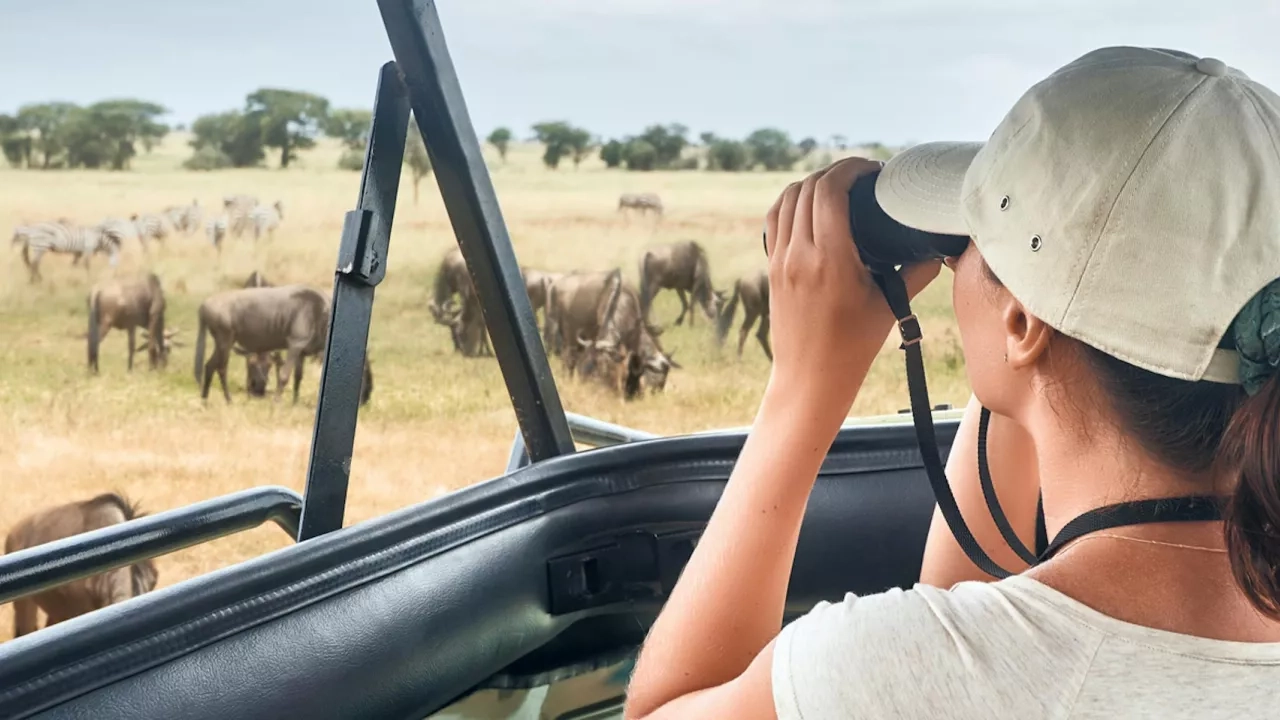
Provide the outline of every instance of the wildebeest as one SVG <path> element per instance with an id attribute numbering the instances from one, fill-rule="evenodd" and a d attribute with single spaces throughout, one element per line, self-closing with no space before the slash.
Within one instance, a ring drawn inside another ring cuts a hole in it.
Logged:
<path id="1" fill-rule="evenodd" d="M 715 319 L 724 300 L 724 292 L 713 290 L 707 254 L 700 244 L 692 239 L 661 246 L 645 251 L 640 262 L 640 296 L 644 317 L 649 318 L 653 299 L 662 289 L 675 289 L 682 306 L 681 313 L 674 323 L 680 326 L 688 312 L 691 326 L 694 322 L 689 300 L 700 306 L 710 321 Z"/>
<path id="2" fill-rule="evenodd" d="M 546 309 L 547 298 L 551 284 L 563 276 L 564 273 L 544 271 L 525 267 L 521 267 L 521 272 L 524 279 L 528 297 L 536 319 L 539 310 L 543 310 L 543 327 L 545 327 Z"/>
<path id="3" fill-rule="evenodd" d="M 297 403 L 304 360 L 308 358 L 322 359 L 326 348 L 329 323 L 330 300 L 327 294 L 302 285 L 287 285 L 275 287 L 254 287 L 223 291 L 207 297 L 198 310 L 199 326 L 196 344 L 194 372 L 203 399 L 207 399 L 213 376 L 217 372 L 227 403 L 231 400 L 226 378 L 227 365 L 232 351 L 250 358 L 260 358 L 281 351 L 287 353 L 277 369 L 277 385 L 275 397 L 278 401 L 289 376 L 293 376 L 293 402 Z M 371 366 L 366 358 L 361 402 L 367 401 L 372 388 Z M 206 332 L 213 337 L 215 345 L 207 365 L 203 362 Z"/>
<path id="4" fill-rule="evenodd" d="M 242 287 L 246 288 L 255 287 L 268 287 L 272 285 L 260 271 L 254 270 L 248 277 Z"/>
<path id="5" fill-rule="evenodd" d="M 772 361 L 772 355 L 769 339 L 770 320 L 769 305 L 769 283 L 767 271 L 761 270 L 756 273 L 739 278 L 735 283 L 732 295 L 721 311 L 717 324 L 717 343 L 723 345 L 733 321 L 739 299 L 742 301 L 744 316 L 739 335 L 738 356 L 741 357 L 748 332 L 758 317 L 761 321 L 756 335 L 767 357 Z"/>
<path id="6" fill-rule="evenodd" d="M 256 397 L 264 397 L 267 391 L 273 367 L 278 372 L 285 361 L 278 351 L 271 353 L 245 353 L 242 348 L 232 348 L 236 352 L 244 356 L 246 363 L 246 388 L 249 395 Z M 273 286 L 261 272 L 254 270 L 242 286 L 243 288 L 262 287 L 268 287 Z"/>
<path id="7" fill-rule="evenodd" d="M 619 212 L 629 209 L 637 209 L 643 215 L 651 211 L 661 216 L 664 210 L 662 201 L 656 193 L 625 193 L 619 196 L 618 207 Z"/>
<path id="8" fill-rule="evenodd" d="M 620 269 L 609 271 L 568 273 L 550 286 L 544 344 L 550 351 L 560 352 L 571 377 L 581 365 L 584 375 L 595 376 L 616 387 L 621 382 L 623 394 L 629 398 L 636 397 L 644 383 L 654 390 L 661 390 L 670 369 L 680 367 L 663 349 L 657 339 L 661 331 L 642 320 L 637 292 L 622 280 Z"/>
<path id="9" fill-rule="evenodd" d="M 172 339 L 177 331 L 166 331 L 165 326 L 166 299 L 157 274 L 150 273 L 143 277 L 128 279 L 108 279 L 92 287 L 88 297 L 88 366 L 94 374 L 99 371 L 99 348 L 102 340 L 111 329 L 123 330 L 127 333 L 128 347 L 128 370 L 132 372 L 134 352 L 145 348 L 148 353 L 149 366 L 152 370 L 166 365 Z M 143 347 L 136 347 L 135 332 L 140 327 L 145 333 Z"/>
<path id="10" fill-rule="evenodd" d="M 91 254 L 103 253 L 108 255 L 113 266 L 117 263 L 124 237 L 118 228 L 109 223 L 103 223 L 96 226 L 80 226 L 65 218 L 60 218 L 54 222 L 44 222 L 16 227 L 11 242 L 11 246 L 21 246 L 23 260 L 28 269 L 32 283 L 43 278 L 38 268 L 43 255 L 49 252 L 73 255 L 73 266 L 83 259 L 88 272 Z"/>
<path id="11" fill-rule="evenodd" d="M 476 293 L 460 249 L 455 246 L 443 256 L 436 275 L 432 300 L 427 305 L 436 322 L 449 328 L 455 350 L 468 357 L 492 354 L 487 329 Z M 453 295 L 458 295 L 459 300 L 455 303 Z"/>
<path id="12" fill-rule="evenodd" d="M 149 559 L 140 562 L 62 584 L 39 593 L 14 600 L 14 636 L 18 637 L 36 631 L 38 627 L 38 610 L 43 609 L 47 616 L 46 627 L 150 591 L 154 588 L 158 579 L 158 571 L 153 561 Z M 106 493 L 85 501 L 68 503 L 28 516 L 13 526 L 6 538 L 5 553 L 12 553 L 64 538 L 106 527 L 142 516 L 136 505 L 118 493 Z"/>

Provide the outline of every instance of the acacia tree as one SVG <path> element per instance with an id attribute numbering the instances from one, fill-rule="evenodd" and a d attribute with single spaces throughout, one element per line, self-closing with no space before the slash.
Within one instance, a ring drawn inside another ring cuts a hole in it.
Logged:
<path id="1" fill-rule="evenodd" d="M 67 149 L 64 143 L 65 125 L 69 115 L 78 108 L 75 104 L 67 102 L 50 102 L 25 105 L 19 109 L 16 118 L 20 126 L 32 133 L 34 151 L 42 156 L 41 168 L 49 168 L 56 166 L 58 157 Z"/>
<path id="2" fill-rule="evenodd" d="M 246 115 L 256 119 L 260 124 L 263 143 L 266 147 L 279 148 L 281 167 L 286 168 L 297 156 L 297 151 L 314 147 L 315 141 L 328 114 L 328 100 L 315 94 L 297 91 L 271 88 L 264 88 L 251 93 L 246 100 Z"/>
<path id="3" fill-rule="evenodd" d="M 345 149 L 338 162 L 338 166 L 343 169 L 354 170 L 362 170 L 372 122 L 372 112 L 364 109 L 338 109 L 329 113 L 325 121 L 324 128 L 325 134 L 340 141 Z"/>
<path id="4" fill-rule="evenodd" d="M 250 116 L 237 110 L 206 115 L 197 118 L 191 125 L 192 139 L 189 143 L 197 152 L 183 164 L 189 169 L 210 170 L 225 167 L 254 167 L 261 163 L 265 157 L 262 129 L 258 116 Z"/>
<path id="5" fill-rule="evenodd" d="M 496 148 L 500 156 L 501 162 L 506 163 L 509 144 L 512 139 L 512 133 L 507 127 L 498 127 L 491 132 L 486 141 Z"/>

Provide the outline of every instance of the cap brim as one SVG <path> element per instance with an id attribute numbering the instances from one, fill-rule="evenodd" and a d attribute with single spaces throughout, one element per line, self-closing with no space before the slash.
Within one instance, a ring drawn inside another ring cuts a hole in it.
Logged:
<path id="1" fill-rule="evenodd" d="M 965 175 L 974 158 L 985 144 L 981 142 L 933 142 L 914 146 L 896 155 L 886 163 L 876 182 L 876 197 L 883 210 L 893 219 L 909 227 L 928 232 L 966 236 L 971 235 L 962 212 L 962 191 Z"/>

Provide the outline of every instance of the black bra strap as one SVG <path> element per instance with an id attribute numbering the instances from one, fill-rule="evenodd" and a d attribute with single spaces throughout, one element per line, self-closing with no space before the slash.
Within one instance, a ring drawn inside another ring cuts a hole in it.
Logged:
<path id="1" fill-rule="evenodd" d="M 1040 556 L 1039 561 L 1043 562 L 1051 558 L 1066 544 L 1085 535 L 1098 531 L 1117 527 L 1149 523 L 1213 521 L 1222 519 L 1220 498 L 1212 496 L 1191 496 L 1160 499 L 1151 499 L 1128 502 L 1098 508 L 1085 513 L 1068 522 Z"/>

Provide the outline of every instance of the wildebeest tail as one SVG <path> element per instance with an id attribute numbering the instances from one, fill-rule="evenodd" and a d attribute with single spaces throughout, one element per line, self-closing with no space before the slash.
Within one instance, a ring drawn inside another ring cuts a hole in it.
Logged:
<path id="1" fill-rule="evenodd" d="M 641 314 L 643 318 L 647 319 L 649 315 L 649 311 L 651 300 L 652 283 L 648 270 L 651 253 L 646 251 L 642 257 L 640 263 L 640 285 L 639 292 L 640 296 Z"/>
<path id="2" fill-rule="evenodd" d="M 119 510 L 126 521 L 146 515 L 141 510 L 140 503 L 132 501 L 125 495 L 117 491 L 113 491 L 98 495 L 87 502 L 88 505 L 112 505 Z"/>
<path id="3" fill-rule="evenodd" d="M 198 388 L 203 381 L 204 359 L 206 332 L 207 330 L 203 307 L 198 313 L 198 326 L 194 357 L 194 375 Z"/>
<path id="4" fill-rule="evenodd" d="M 100 336 L 99 291 L 95 288 L 90 294 L 88 305 L 87 358 L 90 369 L 96 372 L 98 368 L 98 363 Z"/>
<path id="5" fill-rule="evenodd" d="M 716 334 L 716 339 L 718 344 L 723 345 L 733 321 L 737 306 L 739 301 L 741 280 L 734 282 L 733 292 L 730 298 L 721 310 L 717 319 Z"/>
<path id="6" fill-rule="evenodd" d="M 619 298 L 621 294 L 622 284 L 621 272 L 620 268 L 615 268 L 609 275 L 606 281 L 606 287 L 612 287 L 608 292 L 610 293 L 603 321 L 599 325 L 598 330 L 600 334 L 604 334 L 606 328 L 613 320 Z"/>

